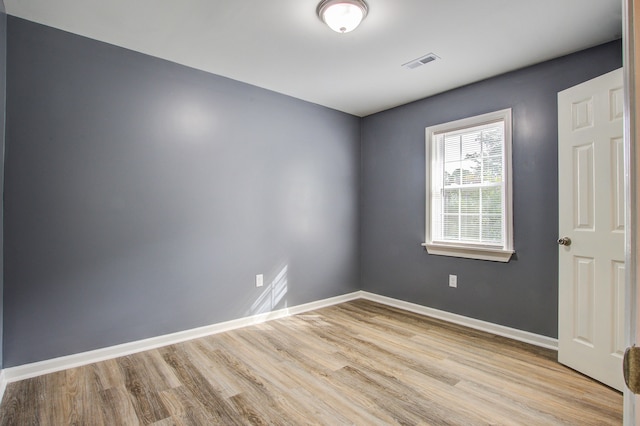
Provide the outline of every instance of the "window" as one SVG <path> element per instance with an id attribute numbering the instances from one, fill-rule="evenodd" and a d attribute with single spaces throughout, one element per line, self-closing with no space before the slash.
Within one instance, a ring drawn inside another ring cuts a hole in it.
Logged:
<path id="1" fill-rule="evenodd" d="M 511 109 L 491 113 L 426 128 L 427 175 L 426 238 L 425 246 L 429 254 L 508 262 L 513 252 L 511 170 Z"/>

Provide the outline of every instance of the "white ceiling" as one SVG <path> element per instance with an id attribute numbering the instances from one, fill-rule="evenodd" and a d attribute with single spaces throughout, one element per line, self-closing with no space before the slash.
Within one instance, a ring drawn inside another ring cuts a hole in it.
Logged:
<path id="1" fill-rule="evenodd" d="M 317 0 L 68 0 L 4 0 L 8 14 L 224 76 L 359 116 L 363 116 L 416 100 L 509 71 L 617 39 L 622 33 L 621 0 L 367 0 L 370 13 L 358 29 L 348 34 L 337 34 L 323 24 L 316 15 Z M 431 52 L 442 59 L 412 70 L 401 68 L 402 64 Z"/>

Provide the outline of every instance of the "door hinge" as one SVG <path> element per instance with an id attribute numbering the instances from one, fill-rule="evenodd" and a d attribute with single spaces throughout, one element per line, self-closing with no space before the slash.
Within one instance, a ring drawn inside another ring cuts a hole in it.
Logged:
<path id="1" fill-rule="evenodd" d="M 630 347 L 625 350 L 623 361 L 623 373 L 626 386 L 635 394 L 640 394 L 640 347 L 632 346 L 634 347 Z"/>

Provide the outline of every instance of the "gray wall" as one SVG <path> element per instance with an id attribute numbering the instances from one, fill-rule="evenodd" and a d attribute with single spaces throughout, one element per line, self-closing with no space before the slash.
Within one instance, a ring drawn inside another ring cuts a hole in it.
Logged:
<path id="1" fill-rule="evenodd" d="M 268 91 L 15 18 L 8 18 L 7 121 L 5 204 L 5 317 L 4 368 L 210 324 L 351 292 L 358 289 L 358 203 L 360 122 L 358 118 Z M 257 273 L 265 273 L 265 287 L 256 290 L 254 280 Z M 271 294 L 269 285 L 278 276 L 278 294 Z"/>
<path id="2" fill-rule="evenodd" d="M 5 125 L 6 93 L 6 61 L 7 39 L 7 17 L 3 0 L 0 0 L 0 188 L 3 188 L 4 172 Z M 0 348 L 2 347 L 3 337 L 3 309 L 4 305 L 3 298 L 3 228 L 3 197 L 0 197 Z M 2 365 L 2 351 L 0 351 L 0 368 Z"/>
<path id="3" fill-rule="evenodd" d="M 367 117 L 362 121 L 361 224 L 361 288 L 368 291 L 491 322 L 552 337 L 557 337 L 557 214 L 558 209 L 557 174 L 557 92 L 622 66 L 621 43 L 617 41 L 555 60 L 504 75 Z M 513 108 L 513 152 L 514 238 L 516 257 L 509 264 L 428 255 L 420 245 L 424 241 L 425 225 L 425 127 L 504 108 Z M 448 288 L 448 274 L 458 274 L 458 289 Z"/>

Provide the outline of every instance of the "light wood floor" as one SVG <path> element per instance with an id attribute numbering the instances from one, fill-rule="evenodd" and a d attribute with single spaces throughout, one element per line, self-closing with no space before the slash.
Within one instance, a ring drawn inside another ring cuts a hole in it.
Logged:
<path id="1" fill-rule="evenodd" d="M 377 424 L 528 425 L 609 425 L 622 423 L 622 395 L 558 364 L 554 352 L 366 301 L 360 300 L 242 329 L 10 384 L 0 407 L 0 425 L 193 425 L 280 424 L 373 425 Z"/>

